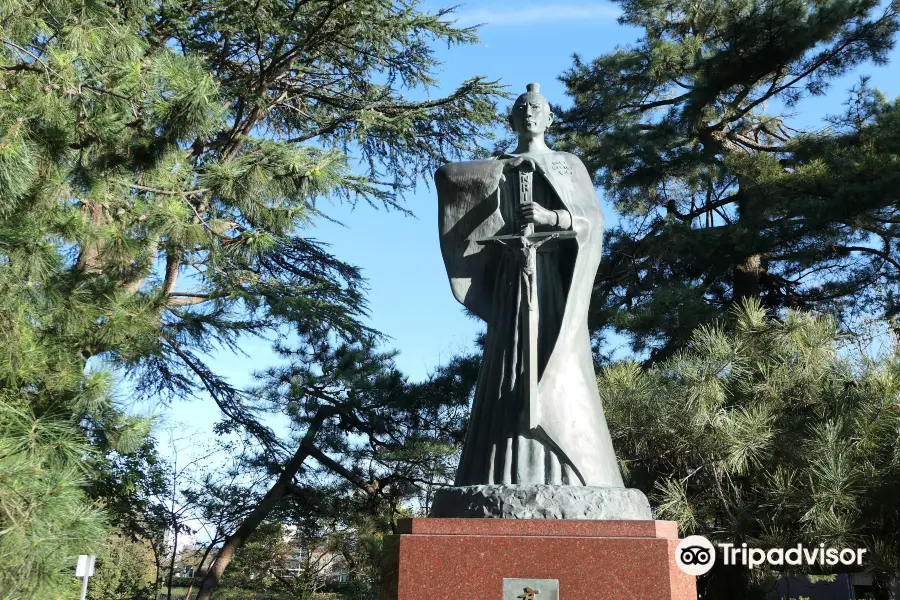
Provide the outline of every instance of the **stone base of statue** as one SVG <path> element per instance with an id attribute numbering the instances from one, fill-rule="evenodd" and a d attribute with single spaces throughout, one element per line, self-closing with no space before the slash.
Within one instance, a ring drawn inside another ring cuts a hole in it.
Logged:
<path id="1" fill-rule="evenodd" d="M 429 518 L 400 520 L 397 534 L 385 538 L 381 600 L 422 600 L 444 598 L 488 600 L 568 600 L 602 598 L 637 600 L 696 600 L 695 578 L 684 573 L 675 563 L 674 554 L 678 541 L 676 522 L 641 520 L 558 520 L 552 519 Z"/>
<path id="2" fill-rule="evenodd" d="M 479 485 L 471 486 L 442 488 L 435 493 L 430 516 L 436 518 L 490 518 L 523 519 L 610 520 L 652 520 L 652 513 L 648 500 L 640 490 L 623 488 L 575 486 L 537 485 Z"/>

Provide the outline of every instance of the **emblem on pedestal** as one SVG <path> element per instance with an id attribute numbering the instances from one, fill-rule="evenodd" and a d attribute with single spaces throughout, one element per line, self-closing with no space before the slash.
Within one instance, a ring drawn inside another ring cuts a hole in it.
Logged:
<path id="1" fill-rule="evenodd" d="M 514 578 L 505 578 L 503 581 L 503 591 L 502 600 L 559 600 L 559 580 Z"/>
<path id="2" fill-rule="evenodd" d="M 516 597 L 522 600 L 535 600 L 535 596 L 541 592 L 536 590 L 529 586 L 526 586 L 522 594 Z"/>

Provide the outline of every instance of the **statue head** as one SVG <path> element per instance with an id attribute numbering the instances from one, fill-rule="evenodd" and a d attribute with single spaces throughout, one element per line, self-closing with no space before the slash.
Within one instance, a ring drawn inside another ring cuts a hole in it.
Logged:
<path id="1" fill-rule="evenodd" d="M 553 120 L 553 116 L 548 101 L 539 93 L 540 85 L 536 83 L 531 83 L 526 86 L 526 92 L 518 97 L 513 106 L 509 119 L 510 127 L 522 138 L 531 138 L 542 137 Z"/>

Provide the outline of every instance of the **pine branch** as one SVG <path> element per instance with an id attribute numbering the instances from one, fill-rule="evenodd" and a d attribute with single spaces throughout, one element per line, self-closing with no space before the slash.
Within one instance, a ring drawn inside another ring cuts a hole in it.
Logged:
<path id="1" fill-rule="evenodd" d="M 782 153 L 786 151 L 785 146 L 771 146 L 760 144 L 740 134 L 733 133 L 728 136 L 731 139 L 742 145 L 754 150 L 765 152 Z"/>
<path id="2" fill-rule="evenodd" d="M 207 302 L 211 299 L 209 295 L 196 294 L 191 297 L 172 297 L 171 294 L 167 303 L 167 307 L 181 307 L 200 304 Z"/>

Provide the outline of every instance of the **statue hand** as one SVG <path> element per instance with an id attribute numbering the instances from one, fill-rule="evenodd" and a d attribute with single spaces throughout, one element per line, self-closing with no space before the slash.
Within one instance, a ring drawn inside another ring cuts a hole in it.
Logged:
<path id="1" fill-rule="evenodd" d="M 519 156 L 514 158 L 504 159 L 506 169 L 513 169 L 528 172 L 533 172 L 537 169 L 535 163 L 531 158 Z"/>
<path id="2" fill-rule="evenodd" d="M 519 217 L 522 223 L 533 223 L 538 226 L 552 226 L 557 224 L 557 216 L 555 212 L 546 209 L 536 202 L 520 205 Z"/>

